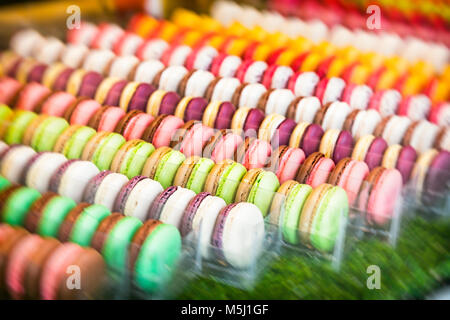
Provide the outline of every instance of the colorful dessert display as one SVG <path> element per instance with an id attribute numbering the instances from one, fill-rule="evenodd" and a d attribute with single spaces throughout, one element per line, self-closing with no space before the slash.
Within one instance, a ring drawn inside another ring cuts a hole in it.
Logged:
<path id="1" fill-rule="evenodd" d="M 127 23 L 81 21 L 79 27 L 65 31 L 65 40 L 31 28 L 17 30 L 0 52 L 0 296 L 10 299 L 60 299 L 161 298 L 181 275 L 211 276 L 227 283 L 253 281 L 269 260 L 288 249 L 293 254 L 330 262 L 337 269 L 344 258 L 358 260 L 365 240 L 388 238 L 393 250 L 405 219 L 416 214 L 421 220 L 418 230 L 429 222 L 424 212 L 438 213 L 444 226 L 450 203 L 450 54 L 445 10 L 439 14 L 440 0 L 428 6 L 399 4 L 396 10 L 383 3 L 383 27 L 369 31 L 359 4 L 350 1 L 270 0 L 265 10 L 226 1 L 209 1 L 211 16 L 176 7 L 171 16 L 159 17 L 137 12 Z M 68 268 L 75 266 L 82 272 L 81 289 L 70 287 Z M 439 265 L 430 269 L 435 279 Z M 343 254 L 350 246 L 357 253 Z M 144 9 L 155 13 L 156 4 Z M 446 244 L 435 244 L 442 252 Z"/>

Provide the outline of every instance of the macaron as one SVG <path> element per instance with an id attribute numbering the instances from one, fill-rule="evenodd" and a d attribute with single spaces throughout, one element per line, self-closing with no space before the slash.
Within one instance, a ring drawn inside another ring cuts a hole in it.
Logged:
<path id="1" fill-rule="evenodd" d="M 392 89 L 388 90 L 380 90 L 374 93 L 371 98 L 369 105 L 369 109 L 374 109 L 378 111 L 382 117 L 386 117 L 390 115 L 396 114 L 397 110 L 402 98 L 400 93 L 397 90 Z"/>
<path id="2" fill-rule="evenodd" d="M 87 71 L 82 69 L 78 69 L 71 73 L 67 83 L 66 91 L 71 94 L 75 96 L 84 96 L 93 99 L 95 96 L 98 87 L 103 79 L 102 75 L 94 71 Z"/>
<path id="3" fill-rule="evenodd" d="M 267 91 L 264 85 L 257 83 L 244 83 L 238 87 L 235 91 L 232 98 L 231 102 L 234 106 L 239 107 L 257 108 L 262 97 Z M 265 108 L 265 104 L 261 106 Z M 262 111 L 265 111 L 262 107 Z"/>
<path id="4" fill-rule="evenodd" d="M 107 73 L 111 77 L 116 77 L 122 79 L 128 79 L 133 71 L 139 63 L 139 59 L 131 54 L 126 56 L 117 56 L 113 58 L 108 67 Z"/>
<path id="5" fill-rule="evenodd" d="M 90 246 L 93 236 L 101 221 L 111 214 L 110 210 L 102 205 L 85 203 L 83 202 L 73 207 L 65 217 L 59 229 L 57 236 L 60 241 L 65 242 L 70 241 L 84 247 Z"/>
<path id="6" fill-rule="evenodd" d="M 230 160 L 223 160 L 223 161 L 216 163 L 210 172 L 206 180 L 205 184 L 204 191 L 216 196 L 220 197 L 225 200 L 226 203 L 229 204 L 235 199 L 236 193 L 240 183 L 247 171 L 244 166 L 240 164 Z"/>
<path id="7" fill-rule="evenodd" d="M 152 83 L 156 88 L 167 91 L 172 91 L 177 92 L 181 81 L 185 77 L 188 72 L 186 68 L 180 65 L 174 65 L 163 69 L 157 74 L 154 77 Z"/>
<path id="8" fill-rule="evenodd" d="M 243 141 L 235 152 L 233 159 L 238 162 L 244 165 L 246 169 L 260 168 L 264 167 L 267 163 L 270 157 L 272 152 L 272 148 L 270 144 L 266 141 L 249 137 L 245 137 Z"/>
<path id="9" fill-rule="evenodd" d="M 169 146 L 180 151 L 187 157 L 195 155 L 202 156 L 202 151 L 205 145 L 210 139 L 214 135 L 214 130 L 210 127 L 204 125 L 199 121 L 192 120 L 187 122 L 172 136 L 172 140 Z"/>
<path id="10" fill-rule="evenodd" d="M 409 181 L 413 168 L 418 156 L 417 153 L 413 147 L 409 146 L 391 145 L 385 150 L 382 161 L 381 165 L 386 168 L 394 168 L 398 170 L 401 174 L 403 183 L 405 184 Z"/>
<path id="11" fill-rule="evenodd" d="M 202 120 L 203 115 L 207 106 L 207 102 L 203 97 L 198 97 L 186 96 L 180 100 L 175 110 L 174 115 L 179 118 L 186 122 L 193 120 Z"/>
<path id="12" fill-rule="evenodd" d="M 382 138 L 371 135 L 366 136 L 362 137 L 356 142 L 352 154 L 353 159 L 366 162 L 370 170 L 374 169 L 375 167 L 380 166 L 385 152 L 388 147 L 386 141 Z"/>
<path id="13" fill-rule="evenodd" d="M 99 73 L 97 74 L 108 75 L 108 70 L 112 62 L 114 61 L 115 55 L 112 51 L 106 48 L 93 48 L 87 52 L 86 56 L 83 58 L 82 69 Z"/>
<path id="14" fill-rule="evenodd" d="M 216 77 L 209 85 L 206 90 L 204 98 L 208 101 L 226 101 L 231 102 L 235 93 L 237 89 L 241 84 L 237 78 L 231 77 Z"/>
<path id="15" fill-rule="evenodd" d="M 265 141 L 270 142 L 273 148 L 283 145 L 288 145 L 291 134 L 294 129 L 297 123 L 291 119 L 287 119 L 283 116 L 279 114 L 271 114 L 266 116 L 260 126 L 258 133 L 258 138 Z"/>
<path id="16" fill-rule="evenodd" d="M 299 169 L 297 174 L 296 179 L 299 183 L 311 185 L 314 188 L 324 183 L 328 180 L 330 174 L 335 167 L 335 163 L 329 158 L 328 158 L 323 154 L 319 152 L 315 152 L 308 156 L 305 160 Z"/>
<path id="17" fill-rule="evenodd" d="M 150 142 L 157 148 L 164 146 L 169 146 L 172 140 L 172 138 L 175 134 L 177 130 L 181 128 L 184 124 L 183 120 L 177 117 L 171 115 L 165 114 L 161 114 L 155 118 L 145 130 L 141 138 L 146 141 Z"/>
<path id="18" fill-rule="evenodd" d="M 180 152 L 172 149 L 168 147 L 160 147 L 153 152 L 148 158 L 145 163 L 142 171 L 142 175 L 159 182 L 163 188 L 167 188 L 172 185 L 176 174 L 178 169 L 185 159 L 185 156 Z"/>
<path id="19" fill-rule="evenodd" d="M 244 269 L 249 267 L 256 262 L 257 258 L 261 253 L 265 231 L 263 217 L 260 211 L 254 204 L 242 202 L 228 205 L 219 212 L 214 228 L 211 243 L 215 250 L 217 258 L 226 263 L 236 268 Z"/>
<path id="20" fill-rule="evenodd" d="M 286 117 L 289 106 L 292 102 L 295 98 L 295 97 L 291 90 L 287 89 L 270 89 L 263 94 L 259 99 L 257 107 L 265 112 L 266 116 L 274 113 L 279 114 Z"/>
<path id="21" fill-rule="evenodd" d="M 155 88 L 158 88 L 159 80 L 155 82 L 156 78 L 160 78 L 161 73 L 164 69 L 164 64 L 158 60 L 150 60 L 145 60 L 140 63 L 137 67 L 134 74 L 133 81 L 154 84 Z M 165 91 L 176 91 L 176 87 L 170 90 Z"/>
<path id="22" fill-rule="evenodd" d="M 13 105 L 13 103 L 20 91 L 23 85 L 15 79 L 7 77 L 2 77 L 0 80 L 0 102 L 3 103 L 10 105 Z"/>
<path id="23" fill-rule="evenodd" d="M 64 65 L 71 68 L 81 68 L 83 61 L 84 57 L 88 54 L 89 49 L 85 44 L 81 44 L 67 43 L 65 47 L 62 51 L 60 60 L 63 64 Z"/>
<path id="24" fill-rule="evenodd" d="M 343 102 L 335 101 L 336 102 L 329 103 L 323 106 L 316 114 L 314 118 L 314 123 L 321 125 L 324 130 L 335 129 L 342 130 L 346 119 L 348 115 L 351 111 L 350 107 L 347 103 Z"/>
<path id="25" fill-rule="evenodd" d="M 144 223 L 136 232 L 131 241 L 128 263 L 133 281 L 139 289 L 145 292 L 151 293 L 165 286 L 170 279 L 174 271 L 181 254 L 182 243 L 179 231 L 172 225 L 162 223 L 156 220 L 149 220 Z"/>
<path id="26" fill-rule="evenodd" d="M 184 77 L 179 84 L 178 90 L 177 92 L 182 96 L 201 97 L 205 97 L 208 87 L 215 78 L 211 72 L 203 70 L 190 70 Z"/>
<path id="27" fill-rule="evenodd" d="M 163 63 L 159 61 L 162 55 L 170 45 L 164 40 L 159 38 L 151 38 L 145 40 L 138 48 L 135 54 L 137 57 L 144 61 L 156 61 L 160 63 L 162 68 L 165 67 Z"/>
<path id="28" fill-rule="evenodd" d="M 373 135 L 381 137 L 390 145 L 395 144 L 401 144 L 408 129 L 411 124 L 411 120 L 409 118 L 402 116 L 397 116 L 393 115 L 383 119 L 377 126 L 373 134 Z"/>
<path id="29" fill-rule="evenodd" d="M 170 224 L 180 229 L 184 212 L 187 207 L 189 203 L 196 195 L 193 191 L 188 189 L 177 186 L 171 186 L 159 194 L 153 202 L 151 207 L 149 211 L 148 219 L 152 219 L 159 220 L 165 223 Z"/>
<path id="30" fill-rule="evenodd" d="M 230 55 L 221 51 L 213 60 L 211 64 L 210 70 L 215 76 L 226 77 L 231 77 L 235 76 L 237 70 L 242 63 L 241 58 L 235 55 Z"/>
<path id="31" fill-rule="evenodd" d="M 436 137 L 435 141 L 434 148 L 437 148 L 439 150 L 443 150 L 450 151 L 450 127 L 446 126 L 448 127 L 442 127 Z"/>
<path id="32" fill-rule="evenodd" d="M 87 125 L 95 130 L 99 132 L 105 131 L 109 132 L 113 132 L 119 122 L 125 115 L 125 111 L 119 108 L 110 106 L 103 106 L 96 111 L 90 118 Z"/>
<path id="33" fill-rule="evenodd" d="M 402 143 L 404 146 L 410 145 L 415 148 L 418 153 L 422 153 L 432 148 L 435 143 L 437 137 L 439 133 L 439 127 L 436 125 L 426 120 L 421 120 L 412 123 L 405 132 Z"/>
<path id="34" fill-rule="evenodd" d="M 194 48 L 186 60 L 185 65 L 188 70 L 209 70 L 215 58 L 218 54 L 217 50 L 210 46 L 199 46 L 201 47 Z"/>
<path id="35" fill-rule="evenodd" d="M 192 156 L 185 159 L 178 169 L 175 176 L 173 183 L 174 186 L 178 186 L 192 190 L 196 193 L 200 193 L 204 188 L 205 183 L 209 173 L 215 164 L 211 159 L 207 158 L 203 158 L 196 156 Z"/>
<path id="36" fill-rule="evenodd" d="M 146 109 L 146 113 L 147 113 L 155 117 L 159 115 L 166 114 L 173 115 L 175 112 L 177 106 L 180 101 L 180 96 L 176 92 L 161 90 L 155 90 L 151 95 L 147 103 Z"/>
<path id="37" fill-rule="evenodd" d="M 335 167 L 331 172 L 328 178 L 327 183 L 338 186 L 342 188 L 347 192 L 347 196 L 349 201 L 349 205 L 352 206 L 357 198 L 359 191 L 364 179 L 366 178 L 369 173 L 369 167 L 365 162 L 356 160 L 349 158 L 344 158 L 337 163 Z"/>
<path id="38" fill-rule="evenodd" d="M 315 96 L 317 96 L 323 105 L 327 104 L 327 103 L 336 101 L 340 99 L 346 85 L 345 81 L 343 79 L 335 77 L 328 78 L 324 76 L 319 82 L 316 87 Z"/>
<path id="39" fill-rule="evenodd" d="M 173 43 L 172 45 L 167 48 L 164 52 L 161 57 L 161 62 L 168 66 L 184 66 L 188 56 L 191 54 L 192 50 L 189 46 L 177 43 Z"/>
<path id="40" fill-rule="evenodd" d="M 129 82 L 124 88 L 122 92 L 120 97 L 119 106 L 124 110 L 129 111 L 136 110 L 145 111 L 147 106 L 148 100 L 151 95 L 156 89 L 153 85 L 145 83 L 133 82 Z"/>
<path id="41" fill-rule="evenodd" d="M 0 138 L 3 139 L 4 134 L 6 131 L 12 119 L 13 119 L 14 113 L 9 107 L 0 103 Z"/>
<path id="42" fill-rule="evenodd" d="M 24 181 L 26 185 L 37 190 L 41 193 L 49 192 L 49 185 L 51 178 L 60 166 L 68 160 L 63 154 L 52 152 L 41 152 L 35 154 L 28 162 L 26 166 L 28 168 L 24 172 Z"/>
<path id="43" fill-rule="evenodd" d="M 214 128 L 219 129 L 229 129 L 231 126 L 232 119 L 236 109 L 230 102 L 218 101 L 216 100 L 209 103 L 204 111 L 202 119 L 204 125 Z"/>
<path id="44" fill-rule="evenodd" d="M 290 67 L 273 64 L 270 64 L 264 74 L 262 81 L 262 84 L 266 86 L 267 89 L 274 88 L 278 89 L 287 88 L 288 82 L 290 78 L 294 72 Z"/>
<path id="45" fill-rule="evenodd" d="M 3 152 L 1 156 L 0 170 L 0 174 L 13 183 L 20 184 L 24 182 L 23 179 L 24 177 L 23 172 L 26 170 L 28 162 L 37 154 L 32 148 L 22 145 L 13 145 Z"/>
<path id="46" fill-rule="evenodd" d="M 40 102 L 51 93 L 50 89 L 49 89 L 41 84 L 36 82 L 32 82 L 25 85 L 20 91 L 17 97 L 17 100 L 15 104 L 15 108 L 23 110 L 33 111 Z"/>
<path id="47" fill-rule="evenodd" d="M 304 184 L 299 184 L 298 182 L 291 180 L 286 180 L 279 188 L 273 199 L 270 211 L 269 220 L 273 225 L 277 225 L 282 229 L 283 240 L 290 244 L 294 244 L 295 245 L 299 243 L 299 233 L 298 229 L 301 213 L 307 198 L 312 190 L 311 186 Z"/>
<path id="48" fill-rule="evenodd" d="M 102 254 L 106 264 L 109 268 L 109 275 L 115 279 L 120 279 L 124 274 L 126 272 L 129 254 L 129 248 L 134 235 L 138 229 L 142 226 L 142 222 L 137 218 L 125 216 L 119 213 L 112 213 L 112 214 L 103 219 L 97 228 L 91 242 L 91 247 L 95 249 Z"/>
<path id="49" fill-rule="evenodd" d="M 349 131 L 342 131 L 335 129 L 331 129 L 326 131 L 322 137 L 319 148 L 319 151 L 327 157 L 332 159 L 335 163 L 339 162 L 342 158 L 348 157 L 352 154 L 353 146 L 353 139 Z"/>
<path id="50" fill-rule="evenodd" d="M 357 140 L 364 136 L 374 134 L 375 130 L 382 119 L 380 115 L 377 111 L 372 109 L 364 110 L 356 109 L 348 114 L 346 119 L 342 128 L 345 131 L 351 132 L 352 136 Z"/>
<path id="51" fill-rule="evenodd" d="M 134 139 L 128 141 L 122 145 L 115 155 L 110 168 L 111 171 L 124 174 L 126 176 L 131 179 L 131 178 L 140 174 L 148 158 L 155 150 L 154 146 L 150 143 L 138 139 Z"/>
<path id="52" fill-rule="evenodd" d="M 97 89 L 95 95 L 95 100 L 102 105 L 116 106 L 120 106 L 120 102 L 122 93 L 129 82 L 125 80 L 113 77 L 107 77 L 102 80 Z"/>
<path id="53" fill-rule="evenodd" d="M 40 299 L 47 300 L 61 299 L 65 300 L 72 299 L 85 299 L 98 297 L 104 288 L 103 286 L 106 280 L 106 272 L 105 263 L 100 254 L 91 248 L 84 248 L 74 243 L 69 242 L 61 244 L 51 252 L 43 264 L 39 282 L 40 284 Z M 71 273 L 66 270 L 72 270 L 71 266 L 78 266 L 80 273 L 84 275 L 80 280 L 80 290 L 75 290 L 68 288 L 67 284 L 71 281 Z"/>
<path id="54" fill-rule="evenodd" d="M 82 200 L 84 190 L 88 183 L 95 175 L 99 173 L 99 169 L 92 162 L 77 160 L 68 160 L 59 167 L 54 173 L 50 180 L 49 186 L 49 190 L 58 193 L 62 196 L 71 198 L 78 203 Z"/>
<path id="55" fill-rule="evenodd" d="M 293 148 L 299 148 L 303 150 L 305 154 L 305 156 L 309 156 L 310 154 L 319 150 L 320 145 L 324 132 L 321 126 L 316 124 L 312 124 L 305 122 L 298 122 L 290 135 L 289 142 L 289 146 Z"/>
<path id="56" fill-rule="evenodd" d="M 237 109 L 233 116 L 231 124 L 231 129 L 237 133 L 247 136 L 257 137 L 258 131 L 261 124 L 265 118 L 264 112 L 259 109 L 254 108 L 252 109 L 246 107 L 242 107 Z"/>
<path id="57" fill-rule="evenodd" d="M 135 176 L 122 186 L 114 202 L 114 211 L 122 213 L 127 216 L 131 216 L 143 221 L 147 220 L 150 208 L 150 207 L 158 195 L 164 190 L 159 182 L 148 178 L 144 176 Z"/>
<path id="58" fill-rule="evenodd" d="M 305 154 L 301 149 L 297 148 L 293 148 L 286 146 L 280 146 L 272 152 L 269 162 L 266 167 L 271 171 L 275 173 L 279 180 L 281 184 L 288 180 L 294 179 L 301 165 L 305 159 Z"/>
<path id="59" fill-rule="evenodd" d="M 63 117 L 71 124 L 88 125 L 89 121 L 93 116 L 102 106 L 96 101 L 92 99 L 78 98 L 72 105 L 68 107 L 64 113 Z"/>
<path id="60" fill-rule="evenodd" d="M 53 192 L 48 192 L 43 194 L 40 198 L 33 203 L 25 218 L 24 225 L 27 230 L 32 233 L 37 233 L 43 236 L 56 237 L 61 226 L 66 216 L 76 205 L 75 201 L 68 197 L 60 196 Z"/>
<path id="61" fill-rule="evenodd" d="M 402 182 L 402 177 L 399 171 L 395 169 L 389 169 L 381 167 L 377 167 L 370 172 L 360 190 L 357 201 L 357 208 L 363 213 L 365 218 L 368 223 L 380 226 L 386 225 L 391 219 L 394 216 L 396 207 L 400 198 L 403 185 Z"/>
<path id="62" fill-rule="evenodd" d="M 353 109 L 358 109 L 363 110 L 368 109 L 371 98 L 373 94 L 373 90 L 367 85 L 347 84 L 342 94 L 341 100 L 347 103 Z"/>
<path id="63" fill-rule="evenodd" d="M 120 173 L 115 173 L 108 170 L 104 170 L 100 172 L 90 180 L 85 188 L 83 195 L 83 202 L 94 204 L 98 204 L 102 205 L 112 211 L 114 204 L 115 200 L 123 186 L 129 181 L 127 177 Z"/>
<path id="64" fill-rule="evenodd" d="M 319 251 L 328 252 L 333 250 L 341 227 L 342 219 L 347 218 L 349 208 L 347 194 L 342 188 L 328 184 L 323 184 L 312 190 L 303 206 L 298 227 L 303 245 L 311 246 Z"/>
<path id="65" fill-rule="evenodd" d="M 206 192 L 201 192 L 191 199 L 185 210 L 182 218 L 180 231 L 182 236 L 184 237 L 192 233 L 195 240 L 199 241 L 201 254 L 203 258 L 207 259 L 213 256 L 214 252 L 211 248 L 211 239 L 215 223 L 219 213 L 226 205 L 225 201 L 222 198 L 214 196 Z"/>
<path id="66" fill-rule="evenodd" d="M 440 126 L 450 126 L 450 104 L 446 102 L 435 104 L 432 108 L 429 115 L 429 120 L 433 123 L 437 124 Z"/>
<path id="67" fill-rule="evenodd" d="M 55 117 L 44 117 L 40 116 L 33 120 L 36 126 L 33 133 L 33 124 L 31 123 L 27 130 L 30 129 L 31 138 L 30 145 L 32 148 L 39 152 L 42 151 L 51 151 L 54 147 L 58 138 L 62 133 L 68 126 L 66 119 Z M 27 132 L 25 132 L 25 136 L 27 136 Z"/>
<path id="68" fill-rule="evenodd" d="M 41 104 L 37 106 L 36 111 L 45 114 L 52 116 L 59 117 L 63 117 L 68 108 L 76 101 L 76 97 L 69 93 L 60 91 L 53 93 L 44 99 Z"/>
<path id="69" fill-rule="evenodd" d="M 314 72 L 302 72 L 300 71 L 293 74 L 290 78 L 288 82 L 287 87 L 298 97 L 306 97 L 313 96 L 315 92 L 317 84 L 318 84 L 320 79 L 318 75 Z"/>
<path id="70" fill-rule="evenodd" d="M 255 204 L 260 210 L 264 217 L 267 215 L 274 196 L 277 190 L 280 185 L 278 179 L 274 173 L 269 171 L 266 171 L 260 168 L 250 169 L 241 180 L 234 201 L 237 202 L 247 202 Z"/>
<path id="71" fill-rule="evenodd" d="M 64 130 L 58 138 L 54 146 L 53 151 L 58 153 L 62 153 L 68 159 L 80 159 L 84 148 L 89 140 L 96 134 L 95 130 L 89 127 L 78 125 L 71 125 Z"/>
<path id="72" fill-rule="evenodd" d="M 0 176 L 0 191 L 1 191 L 10 186 L 11 184 L 11 182 L 2 176 Z"/>
<path id="73" fill-rule="evenodd" d="M 120 120 L 117 124 L 114 131 L 122 135 L 127 140 L 136 139 L 140 139 L 144 132 L 154 119 L 153 116 L 150 115 L 138 110 L 134 110 L 129 112 L 123 117 Z"/>
<path id="74" fill-rule="evenodd" d="M 98 132 L 88 141 L 85 147 L 80 159 L 90 161 L 96 165 L 100 170 L 109 170 L 112 162 L 116 154 L 123 144 L 125 144 L 125 140 L 122 135 L 116 133 L 106 132 Z"/>
<path id="75" fill-rule="evenodd" d="M 37 190 L 30 188 L 17 185 L 12 185 L 0 191 L 0 217 L 1 221 L 9 224 L 13 226 L 22 226 L 25 220 L 27 214 L 31 206 L 41 195 Z"/>
<path id="76" fill-rule="evenodd" d="M 243 141 L 241 136 L 233 133 L 229 130 L 222 129 L 216 132 L 205 144 L 203 150 L 203 156 L 211 159 L 216 162 L 219 162 L 226 159 L 233 159 L 234 155 L 237 151 L 238 148 Z"/>
<path id="77" fill-rule="evenodd" d="M 238 69 L 236 71 L 236 77 L 243 83 L 261 83 L 263 78 L 264 74 L 268 67 L 267 63 L 263 61 L 246 60 L 242 62 Z"/>
<path id="78" fill-rule="evenodd" d="M 315 96 L 311 96 L 305 97 L 301 96 L 294 99 L 289 106 L 286 113 L 286 117 L 294 120 L 297 122 L 302 122 L 313 123 L 316 115 L 322 106 L 319 99 Z"/>

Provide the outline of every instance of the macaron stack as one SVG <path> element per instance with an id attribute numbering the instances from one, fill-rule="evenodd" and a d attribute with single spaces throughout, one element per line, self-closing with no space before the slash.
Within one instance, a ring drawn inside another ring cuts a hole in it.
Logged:
<path id="1" fill-rule="evenodd" d="M 92 299 L 102 297 L 103 289 L 107 280 L 105 262 L 98 252 L 90 248 L 86 248 L 74 243 L 62 243 L 56 239 L 29 233 L 21 227 L 15 227 L 5 224 L 0 224 L 0 252 L 1 256 L 0 263 L 0 290 L 7 294 L 9 298 L 17 300 L 22 299 L 45 300 Z M 74 280 L 73 275 L 77 272 L 82 275 L 78 280 Z"/>

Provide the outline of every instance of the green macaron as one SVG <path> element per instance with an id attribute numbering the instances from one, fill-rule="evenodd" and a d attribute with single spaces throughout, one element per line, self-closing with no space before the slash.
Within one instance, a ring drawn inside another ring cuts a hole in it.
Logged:
<path id="1" fill-rule="evenodd" d="M 174 185 L 183 187 L 191 190 L 196 193 L 200 193 L 203 189 L 207 178 L 209 173 L 214 166 L 214 161 L 208 158 L 204 158 L 196 156 L 191 156 L 186 159 L 179 168 L 174 179 Z"/>
<path id="2" fill-rule="evenodd" d="M 139 139 L 134 139 L 126 142 L 120 149 L 116 154 L 113 161 L 111 165 L 111 170 L 115 172 L 121 173 L 125 175 L 130 179 L 136 176 L 141 174 L 144 165 L 148 158 L 155 150 L 154 146 L 152 144 Z"/>
<path id="3" fill-rule="evenodd" d="M 0 176 L 0 192 L 5 189 L 11 185 L 11 182 L 2 176 Z"/>
<path id="4" fill-rule="evenodd" d="M 22 143 L 23 136 L 27 127 L 37 116 L 37 114 L 30 111 L 18 110 L 15 111 L 10 123 L 5 132 L 4 137 L 4 141 L 8 144 L 18 144 Z"/>
<path id="5" fill-rule="evenodd" d="M 81 158 L 82 153 L 85 146 L 90 139 L 95 135 L 96 131 L 90 127 L 74 125 L 75 126 L 70 126 L 61 134 L 56 143 L 54 147 L 53 151 L 61 153 L 68 159 L 77 159 Z"/>
<path id="6" fill-rule="evenodd" d="M 147 160 L 142 171 L 142 175 L 146 176 L 154 180 L 159 182 L 164 189 L 165 189 L 172 185 L 177 171 L 185 159 L 185 155 L 180 152 L 172 149 L 168 147 L 161 147 L 156 149 L 152 154 Z"/>
<path id="7" fill-rule="evenodd" d="M 139 288 L 147 292 L 153 292 L 165 284 L 171 277 L 181 253 L 181 237 L 177 228 L 168 224 L 159 224 L 145 239 L 141 247 L 135 263 L 134 272 L 134 279 Z"/>
<path id="8" fill-rule="evenodd" d="M 101 221 L 112 213 L 103 205 L 94 204 L 84 208 L 84 209 L 77 219 L 74 224 L 69 238 L 71 242 L 73 242 L 85 247 L 90 246 L 92 238 L 95 232 Z"/>
<path id="9" fill-rule="evenodd" d="M 313 247 L 321 251 L 329 252 L 333 249 L 340 229 L 342 219 L 348 217 L 348 213 L 349 207 L 347 194 L 343 188 L 337 186 L 333 186 L 329 184 L 322 184 L 314 189 L 309 196 L 303 208 L 300 219 L 299 228 L 302 233 L 302 237 L 305 242 L 309 242 Z"/>
<path id="10" fill-rule="evenodd" d="M 91 161 L 101 170 L 109 170 L 111 166 L 113 160 L 115 156 L 118 151 L 126 141 L 124 137 L 118 133 L 106 132 L 98 132 L 89 140 L 84 149 L 82 155 L 82 160 L 86 160 Z"/>
<path id="11" fill-rule="evenodd" d="M 3 136 L 11 121 L 14 115 L 13 111 L 7 106 L 3 104 L 0 104 L 0 138 L 3 138 Z"/>
<path id="12" fill-rule="evenodd" d="M 209 192 L 214 195 L 223 198 L 227 204 L 232 203 L 235 198 L 239 184 L 247 172 L 247 171 L 243 165 L 238 163 L 231 160 L 225 160 L 215 165 L 211 170 L 209 174 L 205 184 L 204 191 Z"/>
<path id="13" fill-rule="evenodd" d="M 61 134 L 69 125 L 65 119 L 56 117 L 47 117 L 39 124 L 34 133 L 31 142 L 31 147 L 38 152 L 45 151 L 52 151 L 56 142 L 58 138 Z"/>
<path id="14" fill-rule="evenodd" d="M 102 254 L 106 263 L 110 268 L 113 275 L 121 275 L 126 271 L 128 254 L 128 249 L 135 232 L 141 227 L 142 223 L 138 218 L 124 216 L 119 220 L 118 220 L 108 234 L 102 249 Z"/>
<path id="15" fill-rule="evenodd" d="M 41 210 L 42 210 L 39 220 L 37 224 L 37 233 L 42 236 L 57 237 L 60 228 L 66 216 L 76 205 L 75 201 L 70 198 L 61 196 L 55 196 L 50 197 Z"/>
<path id="16" fill-rule="evenodd" d="M 260 168 L 256 168 L 248 171 L 240 182 L 238 189 L 236 193 L 235 202 L 247 202 L 255 204 L 260 209 L 263 216 L 266 216 L 269 211 L 270 206 L 275 193 L 279 187 L 279 180 L 273 172 L 267 171 Z"/>
<path id="17" fill-rule="evenodd" d="M 37 190 L 31 188 L 14 185 L 6 188 L 0 192 L 0 213 L 1 221 L 13 225 L 22 226 L 24 222 L 26 216 L 29 210 L 32 205 L 41 195 Z"/>
<path id="18" fill-rule="evenodd" d="M 283 239 L 287 242 L 294 245 L 299 243 L 298 226 L 302 209 L 308 197 L 312 190 L 311 186 L 304 184 L 296 184 L 285 198 L 282 208 L 282 216 L 281 227 L 282 231 Z"/>

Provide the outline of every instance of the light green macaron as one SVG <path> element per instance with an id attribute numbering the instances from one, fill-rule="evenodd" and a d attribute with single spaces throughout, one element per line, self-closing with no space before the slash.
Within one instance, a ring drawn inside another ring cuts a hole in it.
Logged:
<path id="1" fill-rule="evenodd" d="M 4 135 L 4 141 L 8 144 L 18 144 L 22 143 L 23 136 L 28 125 L 37 117 L 36 113 L 29 111 L 20 110 L 16 110 L 6 131 Z"/>
<path id="2" fill-rule="evenodd" d="M 148 158 L 155 150 L 154 146 L 152 144 L 139 139 L 134 139 L 128 141 L 124 144 L 122 146 L 115 156 L 111 166 L 111 170 L 115 172 L 121 173 L 125 175 L 130 179 L 136 176 L 141 174 L 144 165 Z"/>
<path id="3" fill-rule="evenodd" d="M 34 133 L 31 142 L 31 147 L 38 152 L 45 151 L 52 151 L 54 147 L 57 140 L 62 133 L 69 125 L 65 119 L 56 117 L 47 117 L 39 124 Z"/>

